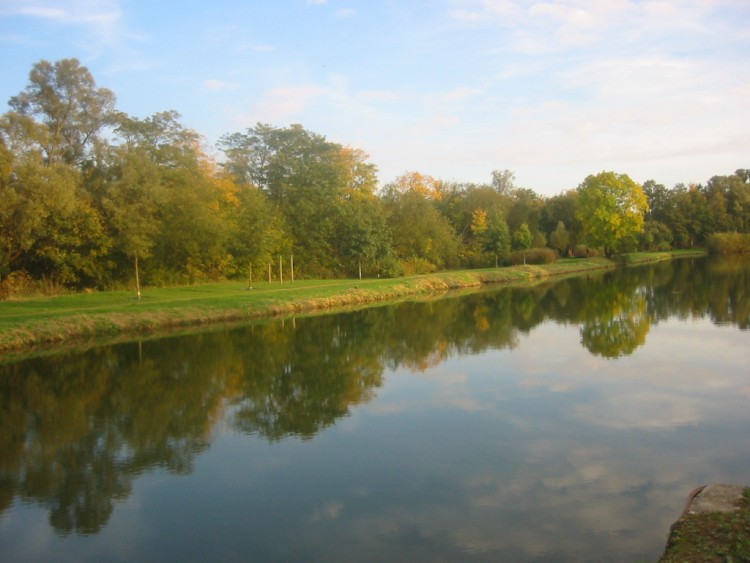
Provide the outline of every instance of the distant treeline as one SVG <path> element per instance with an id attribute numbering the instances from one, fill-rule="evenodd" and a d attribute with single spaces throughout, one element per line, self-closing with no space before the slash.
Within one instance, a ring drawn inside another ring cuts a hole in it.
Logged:
<path id="1" fill-rule="evenodd" d="M 742 169 L 725 176 L 715 176 L 703 184 L 669 188 L 650 180 L 640 187 L 623 174 L 603 173 L 586 178 L 578 187 L 549 198 L 515 185 L 512 171 L 495 170 L 487 184 L 448 182 L 412 171 L 379 188 L 376 167 L 363 151 L 335 143 L 298 125 L 279 127 L 262 124 L 223 137 L 215 148 L 202 147 L 200 134 L 184 127 L 177 112 L 167 110 L 141 120 L 117 111 L 113 92 L 97 86 L 91 73 L 74 58 L 51 63 L 43 60 L 32 67 L 27 88 L 9 100 L 10 110 L 0 117 L 0 296 L 44 285 L 53 288 L 114 288 L 131 284 L 138 274 L 144 284 L 160 285 L 245 276 L 267 277 L 270 265 L 294 256 L 295 274 L 304 277 L 392 276 L 460 267 L 482 267 L 508 263 L 511 258 L 550 261 L 554 256 L 702 246 L 717 232 L 750 233 L 750 171 Z"/>

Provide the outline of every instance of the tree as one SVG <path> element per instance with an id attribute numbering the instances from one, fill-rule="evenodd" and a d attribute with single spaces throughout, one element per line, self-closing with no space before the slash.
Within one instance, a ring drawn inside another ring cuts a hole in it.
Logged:
<path id="1" fill-rule="evenodd" d="M 158 167 L 147 155 L 145 150 L 120 148 L 117 152 L 117 162 L 113 171 L 114 179 L 109 185 L 103 205 L 108 214 L 109 224 L 113 230 L 116 247 L 133 262 L 137 299 L 141 298 L 140 261 L 150 256 L 161 228 L 158 213 L 161 196 L 161 179 Z"/>
<path id="2" fill-rule="evenodd" d="M 432 268 L 442 268 L 455 264 L 458 256 L 458 246 L 454 231 L 446 219 L 438 211 L 429 198 L 419 191 L 413 190 L 402 192 L 387 188 L 384 202 L 388 216 L 388 223 L 392 233 L 394 250 L 401 260 L 420 260 L 426 262 Z"/>
<path id="3" fill-rule="evenodd" d="M 81 66 L 76 58 L 58 60 L 54 64 L 43 60 L 34 65 L 29 75 L 29 82 L 25 90 L 10 99 L 9 104 L 20 120 L 40 120 L 43 127 L 34 127 L 30 124 L 26 125 L 50 163 L 60 161 L 69 164 L 80 164 L 89 157 L 89 152 L 103 127 L 113 122 L 115 97 L 111 91 L 105 88 L 97 88 L 93 77 L 86 67 Z"/>
<path id="4" fill-rule="evenodd" d="M 570 244 L 570 235 L 565 226 L 564 221 L 559 221 L 555 230 L 550 234 L 550 242 L 553 247 L 559 251 L 562 256 L 569 250 Z"/>
<path id="5" fill-rule="evenodd" d="M 390 232 L 386 223 L 384 213 L 381 208 L 381 203 L 375 199 L 366 199 L 350 202 L 342 207 L 342 227 L 339 238 L 342 247 L 341 252 L 343 257 L 356 260 L 359 279 L 362 279 L 362 262 L 374 262 L 386 256 L 390 251 Z"/>
<path id="6" fill-rule="evenodd" d="M 501 213 L 496 210 L 488 214 L 487 228 L 483 233 L 484 245 L 485 249 L 493 253 L 495 258 L 495 267 L 498 267 L 499 258 L 505 258 L 510 254 L 511 239 L 507 223 Z"/>
<path id="7" fill-rule="evenodd" d="M 505 169 L 503 170 L 493 170 L 491 175 L 492 179 L 491 183 L 493 188 L 498 192 L 504 195 L 511 196 L 516 189 L 515 182 L 515 174 L 511 170 Z"/>
<path id="8" fill-rule="evenodd" d="M 229 247 L 235 258 L 247 267 L 248 284 L 252 285 L 252 277 L 253 265 L 257 267 L 265 267 L 277 256 L 288 251 L 291 245 L 285 226 L 284 218 L 278 209 L 269 199 L 266 193 L 252 186 L 245 185 L 239 187 L 238 199 L 239 204 L 232 219 L 235 227 Z"/>
<path id="9" fill-rule="evenodd" d="M 416 171 L 412 171 L 399 176 L 394 182 L 390 184 L 391 189 L 394 189 L 403 193 L 410 191 L 417 192 L 433 200 L 440 200 L 442 197 L 441 182 L 433 177 L 428 175 L 424 175 Z"/>
<path id="10" fill-rule="evenodd" d="M 531 231 L 526 223 L 522 223 L 518 229 L 513 234 L 512 242 L 515 249 L 524 251 L 524 265 L 526 262 L 526 250 L 531 247 L 533 239 Z"/>
<path id="11" fill-rule="evenodd" d="M 533 240 L 533 237 L 531 233 L 527 224 L 523 223 L 513 234 L 513 248 L 521 250 L 525 250 L 531 247 L 531 244 Z"/>
<path id="12" fill-rule="evenodd" d="M 604 248 L 606 255 L 610 257 L 636 245 L 636 236 L 643 229 L 644 215 L 648 210 L 647 198 L 641 186 L 636 183 L 626 175 L 612 172 L 602 172 L 596 175 L 589 175 L 578 188 L 579 196 L 578 216 L 583 225 L 586 241 L 592 246 Z"/>
<path id="13" fill-rule="evenodd" d="M 304 257 L 307 272 L 313 275 L 330 275 L 340 268 L 341 262 L 339 234 L 346 220 L 343 206 L 357 197 L 372 197 L 377 183 L 374 166 L 366 161 L 367 155 L 362 151 L 352 149 L 327 140 L 324 136 L 306 130 L 298 123 L 283 129 L 259 124 L 243 133 L 237 133 L 222 137 L 219 144 L 226 157 L 225 170 L 233 176 L 240 185 L 252 185 L 264 191 L 284 216 L 290 232 L 295 253 Z"/>

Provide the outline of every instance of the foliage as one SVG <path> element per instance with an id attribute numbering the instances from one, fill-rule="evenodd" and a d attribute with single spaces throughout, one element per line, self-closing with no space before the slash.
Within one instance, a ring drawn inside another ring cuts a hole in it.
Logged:
<path id="1" fill-rule="evenodd" d="M 573 252 L 573 256 L 577 258 L 583 258 L 599 256 L 602 254 L 596 249 L 590 247 L 584 244 L 579 244 L 574 247 Z"/>
<path id="2" fill-rule="evenodd" d="M 294 255 L 296 272 L 308 277 L 391 276 L 465 266 L 482 267 L 509 262 L 510 249 L 551 246 L 563 255 L 590 256 L 597 246 L 609 255 L 637 248 L 655 250 L 705 245 L 712 233 L 730 231 L 750 233 L 750 172 L 745 168 L 724 176 L 714 176 L 704 185 L 676 185 L 672 190 L 649 179 L 641 189 L 626 176 L 607 172 L 588 177 L 577 189 L 546 198 L 518 185 L 512 170 L 494 170 L 486 184 L 448 182 L 413 170 L 378 189 L 377 169 L 362 150 L 338 144 L 297 124 L 281 127 L 263 124 L 223 136 L 217 146 L 223 154 L 215 161 L 196 131 L 184 127 L 177 111 L 161 111 L 142 119 L 116 110 L 114 93 L 97 85 L 91 73 L 74 58 L 53 62 L 41 61 L 32 67 L 26 88 L 9 100 L 9 110 L 0 117 L 0 281 L 17 272 L 48 288 L 78 289 L 124 287 L 142 279 L 150 286 L 238 277 L 265 270 L 281 256 Z"/>
<path id="3" fill-rule="evenodd" d="M 750 253 L 750 234 L 734 233 L 715 233 L 710 235 L 707 241 L 707 249 L 710 254 L 737 254 Z"/>
<path id="4" fill-rule="evenodd" d="M 531 247 L 533 241 L 533 237 L 531 233 L 527 224 L 523 223 L 513 234 L 512 245 L 514 249 L 518 249 L 523 250 L 527 249 Z"/>
<path id="5" fill-rule="evenodd" d="M 670 249 L 673 238 L 672 233 L 668 227 L 660 221 L 654 220 L 647 220 L 644 224 L 643 230 L 639 236 L 639 247 L 651 251 L 664 251 Z"/>
<path id="6" fill-rule="evenodd" d="M 568 253 L 570 246 L 571 238 L 570 234 L 567 230 L 563 221 L 559 221 L 555 230 L 550 234 L 550 242 L 553 248 L 557 249 L 560 254 L 564 255 Z"/>
<path id="7" fill-rule="evenodd" d="M 513 252 L 511 256 L 511 264 L 549 264 L 559 260 L 559 255 L 555 250 L 548 248 L 532 248 L 530 249 Z"/>
<path id="8" fill-rule="evenodd" d="M 578 218 L 583 223 L 586 240 L 592 246 L 604 248 L 606 256 L 610 256 L 635 247 L 635 236 L 642 230 L 645 213 L 648 209 L 648 203 L 643 189 L 626 175 L 612 172 L 603 172 L 596 175 L 588 176 L 578 188 Z"/>

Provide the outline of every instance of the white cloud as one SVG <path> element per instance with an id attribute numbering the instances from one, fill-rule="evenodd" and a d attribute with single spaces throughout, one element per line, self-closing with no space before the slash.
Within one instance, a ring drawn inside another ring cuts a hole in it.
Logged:
<path id="1" fill-rule="evenodd" d="M 103 0 L 21 0 L 14 2 L 5 2 L 0 9 L 0 13 L 7 15 L 15 15 L 50 20 L 58 23 L 91 26 L 103 26 L 110 27 L 118 23 L 122 16 L 122 11 L 118 2 Z"/>

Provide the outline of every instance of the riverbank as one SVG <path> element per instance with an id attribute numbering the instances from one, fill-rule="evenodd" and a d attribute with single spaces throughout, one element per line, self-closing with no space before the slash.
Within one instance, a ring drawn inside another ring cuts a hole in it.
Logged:
<path id="1" fill-rule="evenodd" d="M 680 519 L 672 526 L 664 554 L 660 559 L 660 563 L 666 563 L 692 561 L 750 561 L 750 487 L 717 484 L 700 488 L 691 494 L 684 512 Z"/>
<path id="2" fill-rule="evenodd" d="M 492 284 L 523 284 L 548 278 L 616 268 L 617 264 L 604 258 L 563 259 L 553 264 L 445 272 L 404 278 L 355 280 L 303 280 L 280 283 L 260 282 L 249 288 L 241 282 L 229 282 L 191 286 L 145 289 L 140 301 L 130 292 L 117 291 L 23 299 L 0 302 L 0 352 L 18 351 L 44 345 L 51 345 L 83 339 L 131 334 L 151 333 L 157 330 L 312 312 L 400 299 L 443 292 L 453 289 L 474 288 Z M 678 252 L 640 253 L 629 255 L 627 264 L 635 265 L 688 255 Z"/>

